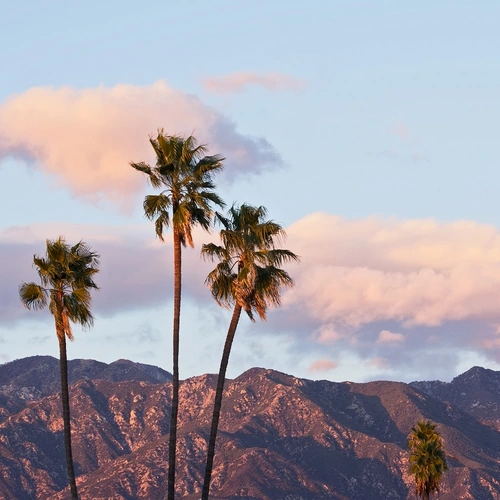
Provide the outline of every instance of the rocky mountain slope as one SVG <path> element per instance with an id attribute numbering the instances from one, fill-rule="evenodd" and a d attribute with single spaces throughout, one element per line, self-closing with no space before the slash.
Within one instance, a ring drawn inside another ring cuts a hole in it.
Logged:
<path id="1" fill-rule="evenodd" d="M 407 384 L 393 382 L 341 383 L 300 379 L 270 370 L 254 368 L 227 383 L 214 470 L 212 492 L 214 499 L 365 499 L 415 499 L 408 471 L 407 436 L 416 421 L 425 418 L 437 423 L 444 440 L 450 467 L 442 485 L 441 500 L 500 498 L 500 434 L 498 430 L 500 397 L 500 373 L 475 367 L 446 384 L 439 382 L 418 382 Z M 166 487 L 170 393 L 170 375 L 158 368 L 122 360 L 109 365 L 89 360 L 70 361 L 71 398 L 74 452 L 81 500 L 118 499 L 163 499 Z M 58 381 L 58 360 L 40 355 L 0 365 L 0 499 L 68 499 Z M 192 500 L 199 498 L 216 380 L 215 375 L 204 375 L 182 381 L 180 396 L 177 490 L 179 499 Z"/>

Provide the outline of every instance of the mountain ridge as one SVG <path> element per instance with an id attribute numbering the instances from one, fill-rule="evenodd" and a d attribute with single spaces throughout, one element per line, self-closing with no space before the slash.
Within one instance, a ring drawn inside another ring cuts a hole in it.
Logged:
<path id="1" fill-rule="evenodd" d="M 449 455 L 450 470 L 443 480 L 441 498 L 447 500 L 465 498 L 483 499 L 496 498 L 500 495 L 500 434 L 498 430 L 500 399 L 500 373 L 474 366 L 448 383 L 435 381 L 410 383 L 379 381 L 360 383 L 302 379 L 269 369 L 253 368 L 226 383 L 214 471 L 211 499 L 236 498 L 272 500 L 327 498 L 373 500 L 414 498 L 412 479 L 408 474 L 407 436 L 416 421 L 425 418 L 437 423 Z M 73 443 L 77 480 L 82 500 L 163 498 L 165 492 L 171 388 L 169 373 L 158 368 L 122 360 L 107 365 L 91 360 L 71 360 L 68 365 L 73 377 L 70 389 L 73 429 Z M 6 500 L 63 499 L 67 496 L 59 393 L 54 390 L 59 364 L 55 358 L 31 357 L 0 365 L 0 496 Z M 216 375 L 206 374 L 181 381 L 180 394 L 177 498 L 189 500 L 199 499 L 216 381 Z"/>

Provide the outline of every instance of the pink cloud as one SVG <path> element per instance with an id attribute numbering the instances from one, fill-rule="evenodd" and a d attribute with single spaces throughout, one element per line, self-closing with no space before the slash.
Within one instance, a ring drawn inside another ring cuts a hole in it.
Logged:
<path id="1" fill-rule="evenodd" d="M 222 93 L 228 93 L 241 92 L 251 85 L 260 86 L 268 90 L 275 91 L 300 90 L 305 87 L 305 82 L 289 75 L 281 73 L 276 73 L 258 74 L 250 72 L 238 72 L 229 74 L 224 76 L 207 78 L 202 82 L 205 89 L 211 92 Z"/>
<path id="2" fill-rule="evenodd" d="M 27 312 L 21 305 L 18 295 L 18 286 L 23 281 L 37 281 L 37 275 L 33 267 L 33 254 L 45 254 L 45 238 L 51 239 L 63 235 L 69 243 L 74 243 L 82 239 L 100 254 L 100 271 L 96 278 L 96 282 L 100 288 L 93 296 L 93 309 L 96 314 L 106 317 L 122 312 L 149 308 L 164 304 L 172 295 L 172 247 L 168 235 L 164 244 L 155 239 L 153 224 L 108 226 L 77 224 L 40 224 L 29 226 L 7 228 L 0 232 L 0 255 L 9 261 L 9 266 L 0 267 L 1 292 L 3 299 L 0 305 L 0 320 L 3 324 L 12 323 L 26 318 L 35 319 L 36 315 Z M 204 280 L 212 266 L 199 258 L 199 249 L 188 249 L 183 254 L 184 267 L 183 278 L 183 293 L 186 298 L 195 298 L 198 302 L 212 305 L 213 300 Z M 194 239 L 198 245 L 208 240 L 207 235 L 195 228 Z"/>
<path id="3" fill-rule="evenodd" d="M 286 246 L 301 256 L 301 263 L 290 265 L 288 269 L 297 286 L 284 293 L 283 307 L 269 315 L 268 326 L 258 323 L 263 331 L 284 332 L 293 340 L 293 349 L 303 354 L 305 349 L 315 352 L 320 360 L 356 352 L 359 360 L 382 359 L 377 367 L 404 367 L 415 362 L 413 352 L 417 349 L 436 354 L 450 353 L 450 365 L 459 362 L 458 350 L 470 350 L 491 357 L 500 351 L 500 309 L 497 304 L 500 293 L 500 231 L 493 226 L 467 221 L 444 223 L 430 219 L 414 220 L 383 219 L 374 217 L 350 220 L 327 214 L 312 214 L 289 226 Z M 95 313 L 108 317 L 123 311 L 146 309 L 162 304 L 171 296 L 172 276 L 170 238 L 163 245 L 155 238 L 152 224 L 146 223 L 132 226 L 100 226 L 48 224 L 8 228 L 0 231 L 0 253 L 10 265 L 0 268 L 3 298 L 0 304 L 0 321 L 9 324 L 27 317 L 17 298 L 17 287 L 22 280 L 37 279 L 31 264 L 33 253 L 43 253 L 45 238 L 64 234 L 70 242 L 82 238 L 102 255 L 102 270 L 99 276 L 100 291 L 95 295 Z M 198 249 L 184 252 L 183 292 L 186 299 L 194 299 L 200 311 L 217 310 L 204 281 L 211 265 L 200 260 Z M 194 236 L 197 245 L 218 238 L 197 231 Z"/>
<path id="4" fill-rule="evenodd" d="M 302 257 L 302 263 L 291 270 L 296 282 L 295 288 L 286 294 L 286 304 L 290 311 L 298 311 L 310 319 L 311 329 L 319 332 L 315 339 L 322 341 L 342 338 L 344 333 L 374 322 L 395 321 L 406 327 L 419 326 L 434 327 L 450 321 L 474 320 L 492 324 L 500 324 L 500 309 L 497 304 L 500 293 L 500 232 L 493 226 L 467 221 L 441 223 L 432 219 L 412 220 L 380 219 L 373 216 L 365 219 L 349 220 L 328 214 L 316 213 L 299 220 L 289 228 L 287 246 Z"/>
<path id="5" fill-rule="evenodd" d="M 218 153 L 227 157 L 225 176 L 230 179 L 240 174 L 257 173 L 266 168 L 280 166 L 280 157 L 264 138 L 251 138 L 238 132 L 235 124 L 195 96 L 170 87 L 162 80 L 149 86 L 117 85 L 111 88 L 103 87 L 85 89 L 37 87 L 9 98 L 0 105 L 0 157 L 17 156 L 32 160 L 44 172 L 53 177 L 56 183 L 69 189 L 74 195 L 93 202 L 102 199 L 107 199 L 124 207 L 131 203 L 130 197 L 143 190 L 146 181 L 129 166 L 130 161 L 153 161 L 152 149 L 148 141 L 149 136 L 155 134 L 158 128 L 164 128 L 166 133 L 186 135 L 194 132 L 199 141 L 209 145 L 211 153 Z"/>
<path id="6" fill-rule="evenodd" d="M 321 359 L 312 363 L 309 367 L 309 371 L 312 372 L 320 372 L 333 370 L 337 368 L 338 367 L 338 363 L 330 360 L 328 359 Z"/>
<path id="7" fill-rule="evenodd" d="M 314 337 L 316 341 L 323 344 L 327 344 L 339 340 L 345 336 L 338 332 L 334 325 L 330 324 L 321 324 L 319 328 L 314 332 Z"/>
<path id="8" fill-rule="evenodd" d="M 382 344 L 399 344 L 404 341 L 404 335 L 399 333 L 392 332 L 389 330 L 382 330 L 379 335 L 377 339 L 377 343 Z"/>
<path id="9" fill-rule="evenodd" d="M 391 134 L 397 137 L 403 142 L 408 142 L 412 137 L 409 130 L 408 126 L 403 122 L 398 122 L 390 131 Z"/>
<path id="10" fill-rule="evenodd" d="M 386 358 L 380 357 L 374 357 L 364 362 L 365 366 L 369 367 L 373 367 L 378 370 L 386 370 L 390 368 L 390 366 L 389 362 Z"/>

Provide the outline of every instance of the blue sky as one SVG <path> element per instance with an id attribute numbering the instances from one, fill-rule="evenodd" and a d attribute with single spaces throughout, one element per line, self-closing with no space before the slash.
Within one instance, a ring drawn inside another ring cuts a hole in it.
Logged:
<path id="1" fill-rule="evenodd" d="M 44 239 L 65 235 L 70 242 L 82 238 L 102 254 L 101 289 L 95 297 L 96 326 L 88 332 L 77 331 L 68 356 L 111 360 L 127 358 L 171 369 L 171 246 L 155 241 L 153 227 L 142 215 L 141 200 L 150 190 L 142 177 L 127 166 L 129 161 L 152 160 L 147 137 L 161 127 L 173 135 L 193 132 L 215 152 L 227 156 L 225 172 L 217 179 L 220 193 L 229 205 L 234 201 L 267 206 L 270 217 L 285 225 L 289 234 L 287 246 L 302 257 L 301 265 L 288 268 L 297 284 L 265 324 L 241 320 L 228 373 L 232 377 L 253 366 L 272 368 L 303 377 L 343 380 L 451 378 L 474 364 L 499 369 L 500 218 L 497 199 L 500 72 L 497 2 L 314 2 L 228 2 L 182 4 L 115 2 L 90 2 L 79 5 L 58 2 L 11 5 L 0 21 L 2 79 L 0 83 L 0 298 L 0 362 L 38 353 L 57 355 L 57 344 L 49 314 L 25 312 L 16 297 L 19 282 L 37 278 L 31 266 L 32 253 L 44 253 Z M 181 340 L 181 377 L 216 371 L 230 313 L 217 308 L 203 282 L 210 267 L 199 260 L 199 245 L 218 234 L 195 233 L 196 250 L 187 250 Z"/>

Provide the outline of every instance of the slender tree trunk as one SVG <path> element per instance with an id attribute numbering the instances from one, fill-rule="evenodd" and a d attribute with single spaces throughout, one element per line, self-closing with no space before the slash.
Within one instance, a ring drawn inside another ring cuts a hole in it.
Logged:
<path id="1" fill-rule="evenodd" d="M 71 491 L 71 496 L 72 500 L 78 500 L 78 496 L 76 484 L 72 453 L 71 436 L 70 411 L 69 401 L 68 378 L 67 358 L 66 347 L 66 339 L 65 332 L 57 331 L 58 341 L 59 341 L 60 361 L 61 393 L 64 430 L 64 434 L 66 457 L 67 472 Z"/>
<path id="2" fill-rule="evenodd" d="M 174 279 L 174 304 L 173 327 L 173 369 L 172 392 L 172 400 L 170 424 L 169 445 L 169 454 L 168 485 L 167 496 L 168 500 L 174 500 L 175 496 L 175 479 L 176 457 L 177 426 L 179 399 L 179 369 L 178 365 L 179 355 L 179 342 L 180 320 L 181 298 L 181 266 L 182 262 L 181 253 L 181 243 L 179 230 L 173 227 Z"/>
<path id="3" fill-rule="evenodd" d="M 214 406 L 212 422 L 208 446 L 206 468 L 202 494 L 202 500 L 208 500 L 209 496 L 209 491 L 215 452 L 215 447 L 222 401 L 225 379 L 230 353 L 234 337 L 236 331 L 242 308 L 237 304 L 234 309 L 227 335 L 225 343 L 219 371 Z"/>

